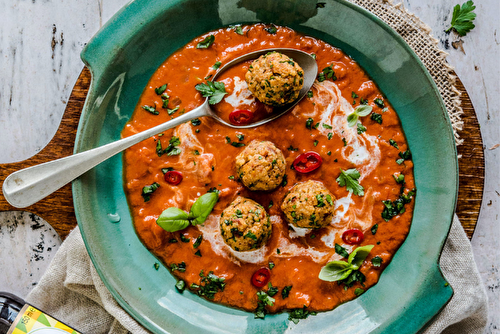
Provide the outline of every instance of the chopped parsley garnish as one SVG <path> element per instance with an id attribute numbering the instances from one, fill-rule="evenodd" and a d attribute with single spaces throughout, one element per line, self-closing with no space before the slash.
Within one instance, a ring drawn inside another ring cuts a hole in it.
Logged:
<path id="1" fill-rule="evenodd" d="M 287 149 L 287 150 L 292 151 L 298 151 L 299 150 L 298 146 L 297 148 L 294 148 L 291 144 Z"/>
<path id="2" fill-rule="evenodd" d="M 196 84 L 195 89 L 201 93 L 203 97 L 209 97 L 209 104 L 213 105 L 219 103 L 227 93 L 225 89 L 225 86 L 223 82 L 217 82 L 207 81 L 205 85 L 205 83 Z"/>
<path id="3" fill-rule="evenodd" d="M 393 201 L 389 200 L 383 201 L 384 207 L 382 214 L 382 218 L 387 221 L 396 216 L 405 212 L 405 208 L 404 205 L 411 202 L 411 200 L 415 194 L 415 188 L 407 194 L 400 194 L 399 198 Z"/>
<path id="4" fill-rule="evenodd" d="M 273 287 L 269 281 L 268 287 L 268 291 L 267 292 L 268 296 L 272 297 L 277 294 L 279 290 L 278 287 Z"/>
<path id="5" fill-rule="evenodd" d="M 267 312 L 265 307 L 268 306 L 266 305 L 272 306 L 274 305 L 275 299 L 270 296 L 264 291 L 258 291 L 257 294 L 258 300 L 258 304 L 257 308 L 254 313 L 254 318 L 264 319 Z"/>
<path id="6" fill-rule="evenodd" d="M 282 290 L 281 294 L 283 299 L 286 299 L 289 295 L 291 288 L 292 290 L 292 285 L 288 286 L 285 286 Z"/>
<path id="7" fill-rule="evenodd" d="M 392 139 L 389 139 L 389 141 L 390 145 L 398 149 L 399 149 L 398 145 L 396 141 Z"/>
<path id="8" fill-rule="evenodd" d="M 316 139 L 313 143 L 314 146 L 316 147 L 318 145 L 319 141 L 317 140 Z"/>
<path id="9" fill-rule="evenodd" d="M 243 35 L 243 30 L 241 25 L 230 25 L 229 27 L 234 30 L 237 34 L 242 35 Z"/>
<path id="10" fill-rule="evenodd" d="M 383 108 L 385 107 L 384 100 L 383 100 L 380 98 L 376 98 L 374 101 L 374 102 L 379 108 Z"/>
<path id="11" fill-rule="evenodd" d="M 142 192 L 141 194 L 144 200 L 144 202 L 148 202 L 150 199 L 151 194 L 159 188 L 160 186 L 161 185 L 156 182 L 153 183 L 153 184 L 143 187 Z"/>
<path id="12" fill-rule="evenodd" d="M 308 118 L 306 121 L 305 125 L 307 129 L 312 130 L 312 125 L 314 121 L 312 118 Z"/>
<path id="13" fill-rule="evenodd" d="M 361 288 L 356 288 L 354 292 L 356 296 L 359 296 L 365 292 L 365 290 Z"/>
<path id="14" fill-rule="evenodd" d="M 273 25 L 269 25 L 271 26 L 264 28 L 265 31 L 271 34 L 276 34 L 277 32 L 277 27 Z"/>
<path id="15" fill-rule="evenodd" d="M 364 188 L 359 184 L 358 180 L 360 177 L 360 172 L 355 169 L 349 169 L 344 172 L 341 168 L 341 173 L 336 180 L 338 184 L 342 187 L 342 186 L 346 186 L 346 190 L 356 195 L 360 196 L 364 196 Z"/>
<path id="16" fill-rule="evenodd" d="M 193 119 L 191 120 L 191 124 L 194 126 L 199 126 L 201 124 L 201 120 L 198 118 Z"/>
<path id="17" fill-rule="evenodd" d="M 201 257 L 202 257 L 201 251 L 199 250 L 198 249 L 195 253 L 196 256 Z"/>
<path id="18" fill-rule="evenodd" d="M 236 141 L 233 142 L 229 136 L 226 136 L 226 142 L 231 145 L 235 147 L 241 147 L 245 146 L 245 144 L 240 142 L 236 142 Z M 236 135 L 240 141 L 244 139 L 239 139 L 242 137 L 238 137 L 238 135 Z M 244 135 L 239 135 L 242 136 Z"/>
<path id="19" fill-rule="evenodd" d="M 327 139 L 330 140 L 332 139 L 333 135 L 333 133 L 329 132 L 327 135 Z"/>
<path id="20" fill-rule="evenodd" d="M 289 315 L 288 320 L 294 322 L 296 325 L 301 319 L 305 319 L 310 315 L 315 315 L 318 313 L 316 312 L 308 311 L 306 306 L 304 305 L 305 306 L 301 309 L 294 309 L 289 312 Z"/>
<path id="21" fill-rule="evenodd" d="M 146 105 L 142 106 L 143 109 L 149 112 L 154 115 L 158 115 L 159 113 L 157 109 L 156 108 L 156 103 L 154 107 Z"/>
<path id="22" fill-rule="evenodd" d="M 353 90 L 351 96 L 353 99 L 354 99 L 359 97 Z"/>
<path id="23" fill-rule="evenodd" d="M 199 235 L 193 244 L 193 248 L 198 248 L 200 245 L 202 241 L 203 237 L 203 235 L 200 235 L 200 237 Z"/>
<path id="24" fill-rule="evenodd" d="M 335 246 L 335 251 L 336 253 L 344 258 L 348 258 L 349 254 L 345 248 L 340 245 L 336 243 Z"/>
<path id="25" fill-rule="evenodd" d="M 366 99 L 360 98 L 360 104 L 365 105 L 369 104 L 368 103 L 368 100 Z"/>
<path id="26" fill-rule="evenodd" d="M 372 120 L 380 124 L 382 124 L 382 115 L 377 113 L 373 112 L 370 117 Z"/>
<path id="27" fill-rule="evenodd" d="M 308 98 L 312 98 L 313 97 L 313 93 L 311 90 L 307 92 L 307 96 Z"/>
<path id="28" fill-rule="evenodd" d="M 199 275 L 200 275 L 201 279 L 199 284 L 192 283 L 190 287 L 195 290 L 199 296 L 203 296 L 209 299 L 213 299 L 216 293 L 220 291 L 224 291 L 225 285 L 225 278 L 214 275 L 212 271 L 205 277 L 202 269 Z"/>
<path id="29" fill-rule="evenodd" d="M 374 224 L 376 225 L 372 226 L 371 231 L 372 235 L 375 235 L 378 229 L 378 224 Z"/>
<path id="30" fill-rule="evenodd" d="M 470 0 L 461 5 L 457 4 L 454 8 L 451 22 L 451 26 L 445 31 L 448 32 L 453 28 L 460 36 L 464 36 L 476 26 L 472 23 L 477 15 L 472 11 L 476 8 L 474 5 L 473 1 Z"/>
<path id="31" fill-rule="evenodd" d="M 180 272 L 185 272 L 186 270 L 186 265 L 184 261 L 182 262 L 177 264 L 173 263 L 170 266 L 171 271 L 176 271 L 176 270 Z"/>
<path id="32" fill-rule="evenodd" d="M 371 259 L 372 264 L 376 267 L 380 267 L 383 261 L 383 260 L 380 256 L 376 256 Z"/>
<path id="33" fill-rule="evenodd" d="M 320 82 L 322 82 L 326 80 L 327 79 L 332 79 L 333 81 L 337 80 L 337 76 L 336 78 L 333 68 L 333 64 L 328 65 L 330 66 L 324 68 L 318 75 L 317 80 Z"/>
<path id="34" fill-rule="evenodd" d="M 219 61 L 218 61 L 211 67 L 215 70 L 216 70 L 220 67 L 222 63 Z"/>
<path id="35" fill-rule="evenodd" d="M 202 41 L 197 44 L 196 48 L 200 49 L 204 49 L 208 48 L 213 44 L 215 40 L 215 36 L 213 35 L 209 35 Z"/>
<path id="36" fill-rule="evenodd" d="M 156 147 L 156 152 L 160 158 L 163 154 L 167 154 L 167 156 L 171 156 L 178 155 L 183 151 L 178 147 L 177 146 L 181 144 L 179 137 L 174 136 L 169 140 L 169 144 L 166 149 L 162 149 L 162 146 L 160 140 L 158 139 Z"/>
<path id="37" fill-rule="evenodd" d="M 158 95 L 162 95 L 165 91 L 167 87 L 167 84 L 165 84 L 159 87 L 155 88 L 155 93 Z"/>
<path id="38" fill-rule="evenodd" d="M 360 134 L 364 133 L 367 129 L 367 128 L 360 123 L 357 123 L 357 133 Z"/>
<path id="39" fill-rule="evenodd" d="M 325 123 L 322 123 L 323 128 L 328 129 L 332 129 L 332 126 L 329 125 Z"/>
<path id="40" fill-rule="evenodd" d="M 405 183 L 405 179 L 404 174 L 401 174 L 397 175 L 393 175 L 394 178 L 397 184 L 403 184 Z"/>
<path id="41" fill-rule="evenodd" d="M 408 151 L 400 152 L 399 151 L 399 155 L 402 159 L 407 160 L 411 160 L 412 156 L 410 150 L 406 150 Z"/>
<path id="42" fill-rule="evenodd" d="M 184 235 L 184 234 L 181 233 L 180 236 L 180 240 L 185 243 L 186 243 L 190 242 L 190 238 L 186 238 Z"/>
<path id="43" fill-rule="evenodd" d="M 181 280 L 179 280 L 175 285 L 176 289 L 180 292 L 183 292 L 184 291 L 186 286 L 185 281 Z"/>
<path id="44" fill-rule="evenodd" d="M 158 271 L 160 267 L 159 263 L 156 263 L 155 261 L 154 265 L 154 269 Z"/>
<path id="45" fill-rule="evenodd" d="M 236 134 L 236 138 L 237 137 L 239 141 L 243 141 L 244 139 L 244 135 L 242 134 Z"/>
<path id="46" fill-rule="evenodd" d="M 275 266 L 276 265 L 272 262 L 269 262 L 268 265 L 269 265 L 269 269 L 271 269 L 272 270 Z"/>

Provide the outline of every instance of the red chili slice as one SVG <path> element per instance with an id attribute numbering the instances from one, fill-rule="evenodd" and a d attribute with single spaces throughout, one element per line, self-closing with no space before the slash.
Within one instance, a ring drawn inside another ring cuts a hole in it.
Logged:
<path id="1" fill-rule="evenodd" d="M 320 155 L 315 152 L 312 151 L 301 154 L 293 161 L 293 166 L 296 171 L 302 173 L 308 173 L 320 167 L 322 163 L 322 159 Z"/>
<path id="2" fill-rule="evenodd" d="M 165 181 L 171 185 L 177 185 L 182 181 L 183 177 L 181 172 L 175 171 L 169 171 L 164 175 Z"/>
<path id="3" fill-rule="evenodd" d="M 271 274 L 270 270 L 268 268 L 264 267 L 259 269 L 252 275 L 251 281 L 254 286 L 258 288 L 260 288 L 266 285 L 270 278 Z"/>
<path id="4" fill-rule="evenodd" d="M 342 235 L 342 240 L 347 244 L 352 245 L 356 245 L 361 243 L 364 239 L 364 235 L 362 231 L 358 229 L 352 229 L 345 231 Z"/>
<path id="5" fill-rule="evenodd" d="M 229 119 L 232 124 L 239 125 L 244 125 L 249 124 L 252 120 L 254 115 L 251 111 L 247 110 L 235 110 L 229 114 Z"/>

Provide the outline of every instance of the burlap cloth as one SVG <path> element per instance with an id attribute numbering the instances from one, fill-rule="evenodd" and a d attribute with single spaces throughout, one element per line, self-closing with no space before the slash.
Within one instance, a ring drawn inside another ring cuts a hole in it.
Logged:
<path id="1" fill-rule="evenodd" d="M 118 334 L 133 333 L 149 333 L 119 306 L 102 282 L 91 261 L 84 245 L 79 229 L 73 230 L 64 242 L 38 285 L 27 297 L 27 301 L 70 325 L 83 333 L 95 334 L 102 333 Z M 486 293 L 474 260 L 470 243 L 456 215 L 440 259 L 440 265 L 444 275 L 454 289 L 454 294 L 451 300 L 426 328 L 422 333 L 473 334 L 483 333 L 487 320 L 487 304 Z M 453 127 L 457 144 L 461 142 L 458 132 L 462 126 L 459 93 L 455 86 L 451 68 L 446 61 L 446 53 L 438 49 L 437 42 L 430 34 L 430 29 L 417 18 L 402 7 L 383 0 L 352 0 L 352 2 L 367 9 L 385 21 L 403 37 L 421 59 L 434 79 L 446 105 Z"/>

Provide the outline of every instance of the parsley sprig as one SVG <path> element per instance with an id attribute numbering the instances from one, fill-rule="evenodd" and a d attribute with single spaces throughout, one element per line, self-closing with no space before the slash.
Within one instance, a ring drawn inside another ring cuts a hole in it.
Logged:
<path id="1" fill-rule="evenodd" d="M 225 86 L 223 82 L 214 82 L 208 81 L 205 83 L 196 84 L 195 89 L 201 93 L 203 97 L 209 97 L 209 104 L 213 105 L 219 103 L 222 99 L 227 93 L 225 89 Z"/>
<path id="2" fill-rule="evenodd" d="M 360 196 L 364 196 L 364 188 L 360 185 L 358 180 L 360 177 L 360 172 L 355 169 L 349 169 L 344 172 L 341 168 L 341 173 L 336 180 L 340 187 L 346 186 L 346 190 L 356 195 Z"/>
<path id="3" fill-rule="evenodd" d="M 476 7 L 473 2 L 470 0 L 460 6 L 458 3 L 454 8 L 451 22 L 451 26 L 445 31 L 448 32 L 453 29 L 461 36 L 465 36 L 471 30 L 476 26 L 473 24 L 474 18 L 475 20 L 476 14 L 472 12 Z"/>

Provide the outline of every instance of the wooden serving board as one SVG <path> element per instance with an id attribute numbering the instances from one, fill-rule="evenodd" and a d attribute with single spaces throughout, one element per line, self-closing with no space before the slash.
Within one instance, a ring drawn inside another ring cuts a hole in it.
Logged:
<path id="1" fill-rule="evenodd" d="M 461 81 L 457 79 L 457 88 L 462 93 L 461 100 L 464 113 L 462 117 L 465 126 L 460 133 L 465 142 L 458 147 L 458 154 L 462 156 L 459 160 L 459 192 L 456 212 L 469 238 L 472 237 L 478 218 L 483 195 L 485 167 L 483 145 L 478 121 L 470 99 Z M 41 151 L 33 157 L 21 162 L 0 165 L 0 189 L 5 178 L 13 172 L 34 165 L 71 155 L 73 151 L 77 128 L 80 116 L 90 84 L 91 76 L 89 69 L 84 67 L 72 91 L 59 128 L 51 142 Z M 51 224 L 63 240 L 77 224 L 74 209 L 71 189 L 72 185 L 68 184 L 50 196 L 23 210 L 31 212 L 43 218 Z M 8 204 L 4 197 L 0 193 L 0 211 L 19 210 Z"/>

